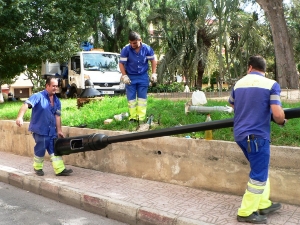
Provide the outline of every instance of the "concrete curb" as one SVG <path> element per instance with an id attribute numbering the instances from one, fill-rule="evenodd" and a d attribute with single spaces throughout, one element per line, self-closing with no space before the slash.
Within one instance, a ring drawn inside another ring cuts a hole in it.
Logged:
<path id="1" fill-rule="evenodd" d="M 138 205 L 100 195 L 96 193 L 88 192 L 83 192 L 78 189 L 69 187 L 62 183 L 59 183 L 52 179 L 52 180 L 43 177 L 39 177 L 23 171 L 0 165 L 0 181 L 36 194 L 38 194 L 56 201 L 96 214 L 112 219 L 132 225 L 210 225 L 210 223 L 195 220 L 183 217 L 179 217 L 174 214 L 146 207 L 142 207 Z"/>
<path id="2" fill-rule="evenodd" d="M 65 165 L 73 166 L 86 169 L 135 178 L 144 179 L 198 189 L 202 189 L 220 193 L 222 192 L 233 195 L 243 195 L 245 191 L 245 183 L 249 178 L 249 164 L 236 143 L 234 142 L 213 140 L 209 141 L 201 139 L 190 139 L 166 136 L 162 137 L 117 143 L 108 146 L 100 151 L 90 151 L 67 155 L 63 157 Z M 300 147 L 278 146 L 271 146 L 270 170 L 269 177 L 271 182 L 277 184 L 272 189 L 271 197 L 273 201 L 291 204 L 299 205 L 300 193 L 297 188 L 300 184 L 299 176 L 300 170 Z M 28 130 L 29 123 L 27 121 L 21 129 L 15 125 L 14 121 L 8 120 L 0 120 L 0 134 L 3 141 L 0 142 L 0 148 L 3 153 L 4 157 L 8 157 L 8 160 L 2 160 L 2 165 L 9 167 L 13 165 L 9 163 L 9 157 L 4 154 L 13 154 L 19 156 L 27 157 L 23 165 L 15 164 L 15 168 L 32 173 L 32 161 L 34 144 L 34 140 Z M 71 127 L 63 127 L 64 134 L 69 137 L 86 136 L 97 133 L 112 136 L 127 134 L 130 132 L 113 131 Z M 50 161 L 49 155 L 45 154 L 45 160 Z M 177 211 L 171 211 L 166 209 L 165 211 L 171 212 L 177 215 Z M 146 203 L 142 206 L 155 207 Z M 86 191 L 96 192 L 92 188 Z M 81 189 L 81 187 L 70 185 L 70 187 L 75 187 Z M 49 163 L 49 169 L 54 170 Z M 114 198 L 118 197 L 102 194 Z M 141 196 L 143 190 L 139 189 Z M 207 221 L 204 214 L 203 220 Z M 138 205 L 141 202 L 133 202 Z M 195 217 L 190 217 L 193 219 L 199 219 Z M 75 183 L 77 179 L 72 179 Z"/>

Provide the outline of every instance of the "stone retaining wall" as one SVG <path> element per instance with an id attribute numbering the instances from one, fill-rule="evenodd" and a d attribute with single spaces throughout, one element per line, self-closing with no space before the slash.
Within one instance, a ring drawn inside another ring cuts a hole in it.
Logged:
<path id="1" fill-rule="evenodd" d="M 72 154 L 67 156 L 63 156 L 65 163 L 70 165 L 128 176 L 176 184 L 191 187 L 232 194 L 242 195 L 245 191 L 246 183 L 248 179 L 249 165 L 241 151 L 234 142 L 212 140 L 212 141 L 190 139 L 170 137 L 155 138 L 112 144 L 101 150 Z M 292 204 L 300 205 L 300 163 L 300 149 L 295 147 L 275 146 L 271 146 L 271 160 L 270 177 L 272 190 L 271 195 L 272 200 Z M 13 154 L 33 157 L 33 153 L 34 141 L 28 129 L 29 123 L 24 123 L 23 127 L 20 128 L 16 126 L 14 121 L 0 120 L 0 134 L 1 138 L 0 147 L 0 151 L 9 152 Z M 95 133 L 100 133 L 110 136 L 124 134 L 127 132 L 119 132 L 81 128 L 63 127 L 63 131 L 67 137 L 80 136 Z M 50 160 L 47 155 L 46 160 Z"/>

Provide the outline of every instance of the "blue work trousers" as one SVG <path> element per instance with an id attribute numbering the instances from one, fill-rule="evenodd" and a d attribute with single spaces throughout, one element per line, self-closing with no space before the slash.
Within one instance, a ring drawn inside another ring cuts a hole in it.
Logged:
<path id="1" fill-rule="evenodd" d="M 270 144 L 269 140 L 258 137 L 255 137 L 255 135 L 250 135 L 241 141 L 237 141 L 237 143 L 242 150 L 245 156 L 250 164 L 250 172 L 246 190 L 242 200 L 241 206 L 238 210 L 238 216 L 248 216 L 260 209 L 264 209 L 269 207 L 273 203 L 269 200 L 270 194 L 270 183 L 268 179 L 268 174 L 270 158 Z"/>
<path id="2" fill-rule="evenodd" d="M 136 98 L 147 99 L 147 95 L 149 84 L 149 78 L 147 74 L 143 74 L 145 75 L 129 75 L 130 81 L 131 79 L 131 83 L 130 85 L 126 85 L 126 93 L 127 99 L 128 101 L 136 99 Z"/>
<path id="3" fill-rule="evenodd" d="M 268 177 L 268 173 L 270 160 L 270 144 L 269 140 L 263 138 L 252 136 L 254 137 L 253 139 L 250 135 L 249 142 L 248 144 L 248 137 L 241 141 L 236 141 L 236 142 L 242 150 L 245 156 L 249 162 L 250 164 L 250 168 L 251 170 L 249 176 L 251 179 L 263 182 L 267 181 Z"/>
<path id="4" fill-rule="evenodd" d="M 53 154 L 54 152 L 54 138 L 55 140 L 56 136 L 49 136 L 41 135 L 34 133 L 33 132 L 33 137 L 35 141 L 36 145 L 34 147 L 34 154 L 39 157 L 44 157 L 45 155 L 46 150 L 47 150 L 49 155 Z"/>

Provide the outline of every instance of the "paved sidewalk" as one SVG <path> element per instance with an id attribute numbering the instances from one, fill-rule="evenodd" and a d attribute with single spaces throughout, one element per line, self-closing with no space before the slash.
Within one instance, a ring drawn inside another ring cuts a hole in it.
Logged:
<path id="1" fill-rule="evenodd" d="M 218 225 L 233 224 L 244 225 L 236 221 L 236 213 L 241 201 L 241 196 L 237 196 L 190 188 L 177 185 L 123 176 L 71 166 L 66 166 L 73 169 L 73 174 L 68 177 L 57 177 L 55 176 L 50 162 L 47 161 L 44 168 L 45 176 L 39 177 L 34 174 L 32 168 L 32 158 L 10 154 L 5 152 L 0 152 L 0 181 L 8 183 L 15 186 L 29 191 L 67 204 L 123 222 L 130 224 L 197 225 L 220 224 Z M 268 224 L 277 225 L 293 225 L 300 224 L 300 207 L 286 204 L 284 204 L 282 209 L 268 216 Z"/>

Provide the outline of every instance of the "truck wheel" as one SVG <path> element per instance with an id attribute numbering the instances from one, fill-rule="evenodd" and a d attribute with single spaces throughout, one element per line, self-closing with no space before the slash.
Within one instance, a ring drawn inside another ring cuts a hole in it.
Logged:
<path id="1" fill-rule="evenodd" d="M 77 93 L 75 88 L 73 88 L 70 90 L 69 97 L 72 98 L 77 98 Z"/>
<path id="2" fill-rule="evenodd" d="M 62 93 L 61 94 L 61 98 L 67 99 L 68 96 L 67 96 L 66 92 Z"/>

